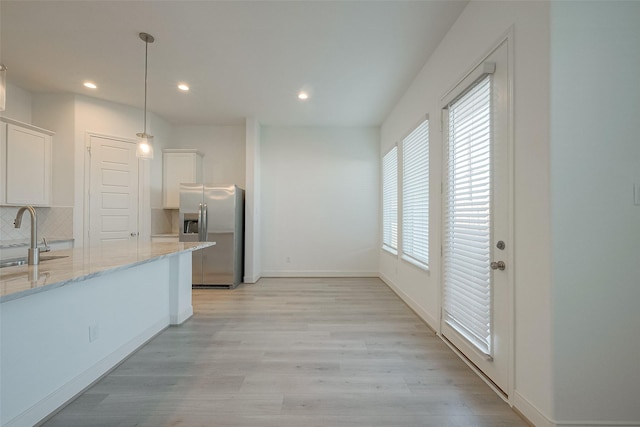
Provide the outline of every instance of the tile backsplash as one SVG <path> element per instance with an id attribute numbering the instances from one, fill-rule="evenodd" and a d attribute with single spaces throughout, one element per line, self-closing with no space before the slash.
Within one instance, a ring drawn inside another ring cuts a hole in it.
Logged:
<path id="1" fill-rule="evenodd" d="M 151 208 L 151 234 L 177 234 L 179 230 L 178 220 L 179 218 L 179 210 L 175 209 L 171 209 Z"/>
<path id="2" fill-rule="evenodd" d="M 68 238 L 73 238 L 73 207 L 36 207 L 38 234 L 39 240 L 43 237 Z M 19 207 L 8 207 L 2 206 L 0 209 L 0 241 L 7 240 L 12 240 L 29 239 L 31 230 L 31 222 L 29 214 L 25 212 L 23 217 L 22 226 L 18 229 L 14 227 L 14 221 Z"/>

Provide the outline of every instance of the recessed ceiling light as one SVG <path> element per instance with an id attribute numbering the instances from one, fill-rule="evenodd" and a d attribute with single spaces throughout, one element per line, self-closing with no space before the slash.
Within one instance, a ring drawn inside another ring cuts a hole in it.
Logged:
<path id="1" fill-rule="evenodd" d="M 189 87 L 187 84 L 182 83 L 178 85 L 178 88 L 183 91 L 189 91 L 190 88 Z"/>
<path id="2" fill-rule="evenodd" d="M 309 94 L 306 92 L 302 91 L 298 93 L 298 98 L 301 100 L 305 100 L 309 98 Z"/>
<path id="3" fill-rule="evenodd" d="M 87 81 L 88 82 L 84 82 L 84 86 L 91 89 L 96 89 L 97 87 L 97 85 L 95 83 Z"/>

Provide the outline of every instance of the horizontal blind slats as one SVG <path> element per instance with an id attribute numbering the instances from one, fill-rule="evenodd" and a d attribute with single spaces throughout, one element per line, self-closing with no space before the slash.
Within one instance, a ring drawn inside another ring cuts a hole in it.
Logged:
<path id="1" fill-rule="evenodd" d="M 397 249 L 398 233 L 397 215 L 398 201 L 398 164 L 397 147 L 393 147 L 383 158 L 382 166 L 383 208 L 383 244 L 393 249 Z"/>
<path id="2" fill-rule="evenodd" d="M 444 281 L 444 302 L 445 320 L 467 338 L 482 351 L 491 354 L 491 273 L 489 266 L 491 253 L 490 242 L 491 220 L 490 211 L 492 192 L 491 165 L 491 76 L 486 76 L 448 106 L 448 136 L 445 185 Z"/>
<path id="3" fill-rule="evenodd" d="M 416 127 L 407 137 L 402 140 L 402 154 L 403 158 L 402 169 L 403 173 L 402 182 L 402 248 L 403 254 L 428 265 L 428 241 L 429 237 L 428 222 L 429 198 L 429 121 L 425 120 Z"/>

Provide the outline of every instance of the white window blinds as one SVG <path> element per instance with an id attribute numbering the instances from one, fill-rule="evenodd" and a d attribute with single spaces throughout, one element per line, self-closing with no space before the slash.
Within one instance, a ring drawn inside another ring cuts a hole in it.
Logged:
<path id="1" fill-rule="evenodd" d="M 429 121 L 425 120 L 402 141 L 403 174 L 402 185 L 402 246 L 403 254 L 423 264 L 428 265 L 429 213 Z"/>
<path id="2" fill-rule="evenodd" d="M 460 97 L 448 105 L 448 139 L 445 186 L 444 285 L 444 320 L 485 354 L 492 355 L 491 324 L 490 220 L 492 189 L 491 172 L 491 75 L 486 75 Z"/>
<path id="3" fill-rule="evenodd" d="M 382 170 L 383 204 L 383 247 L 397 251 L 398 243 L 398 222 L 397 218 L 398 204 L 398 165 L 397 146 L 391 149 L 383 158 Z"/>

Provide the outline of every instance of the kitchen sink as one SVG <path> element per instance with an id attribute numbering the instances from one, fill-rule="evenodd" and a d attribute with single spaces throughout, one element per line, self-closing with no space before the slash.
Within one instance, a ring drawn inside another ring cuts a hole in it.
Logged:
<path id="1" fill-rule="evenodd" d="M 0 261 L 0 268 L 16 266 L 27 264 L 27 261 L 26 256 L 25 258 L 11 259 Z"/>
<path id="2" fill-rule="evenodd" d="M 27 257 L 20 258 L 16 258 L 0 261 L 0 268 L 16 266 L 25 265 L 27 264 Z M 68 258 L 68 255 L 51 255 L 47 256 L 43 255 L 39 257 L 41 263 L 46 261 L 64 258 Z"/>

